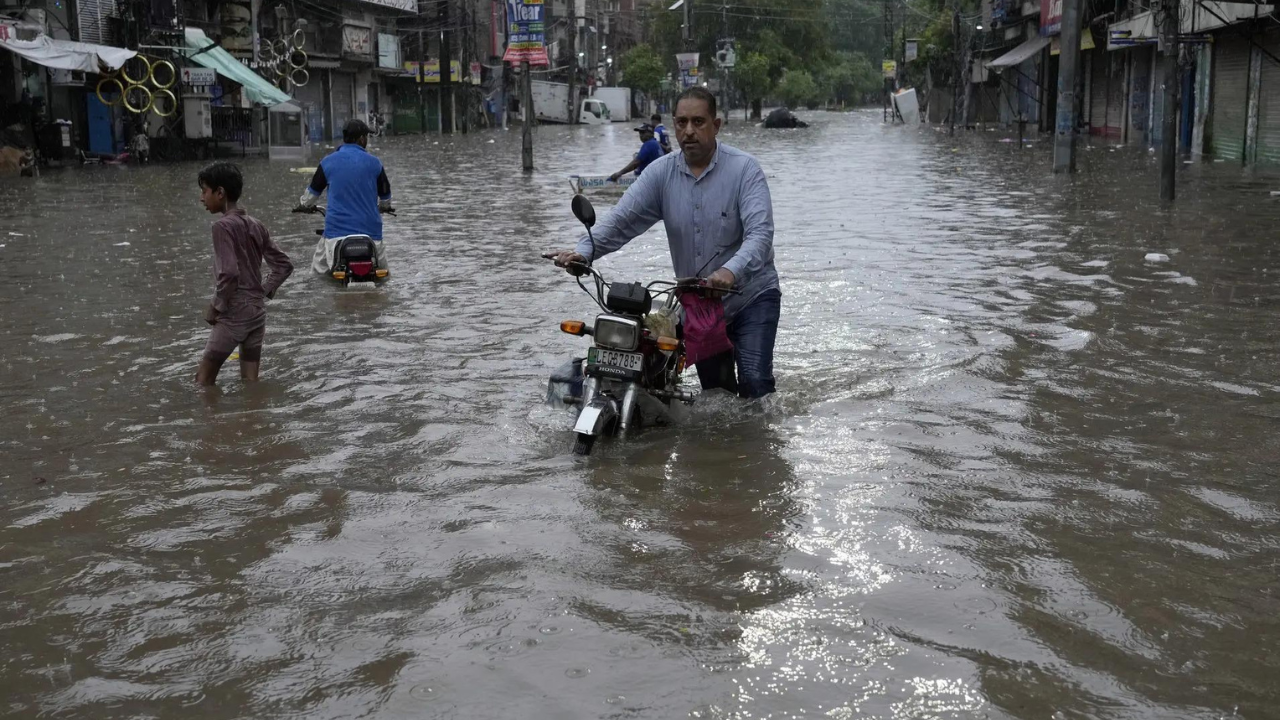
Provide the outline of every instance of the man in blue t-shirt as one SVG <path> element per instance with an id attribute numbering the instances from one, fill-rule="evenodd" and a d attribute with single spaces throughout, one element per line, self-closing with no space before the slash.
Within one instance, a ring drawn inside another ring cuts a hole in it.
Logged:
<path id="1" fill-rule="evenodd" d="M 637 177 L 641 175 L 644 169 L 651 163 L 664 155 L 660 145 L 654 136 L 654 128 L 648 123 L 634 129 L 640 134 L 641 148 L 631 163 L 618 172 L 611 175 L 609 179 L 615 182 L 622 176 L 634 170 Z"/>
<path id="2" fill-rule="evenodd" d="M 656 138 L 665 154 L 671 153 L 672 149 L 665 127 L 662 123 L 662 115 L 654 113 L 651 117 L 651 124 L 653 125 Z"/>
<path id="3" fill-rule="evenodd" d="M 310 183 L 299 200 L 299 209 L 314 208 L 326 189 L 329 197 L 323 236 L 318 242 L 313 258 L 313 271 L 326 275 L 332 267 L 334 250 L 339 239 L 351 235 L 366 235 L 375 241 L 377 267 L 387 269 L 386 255 L 382 240 L 382 221 L 379 213 L 391 211 L 391 187 L 381 162 L 367 151 L 369 129 L 363 121 L 353 118 L 343 128 L 344 144 L 321 161 Z"/>

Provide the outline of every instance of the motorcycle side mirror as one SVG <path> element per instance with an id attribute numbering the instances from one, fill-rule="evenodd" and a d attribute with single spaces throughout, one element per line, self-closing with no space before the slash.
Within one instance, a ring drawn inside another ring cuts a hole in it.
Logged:
<path id="1" fill-rule="evenodd" d="M 571 203 L 572 210 L 577 219 L 581 222 L 588 228 L 593 227 L 596 221 L 596 217 L 594 209 L 591 203 L 585 196 L 578 194 L 573 197 Z"/>

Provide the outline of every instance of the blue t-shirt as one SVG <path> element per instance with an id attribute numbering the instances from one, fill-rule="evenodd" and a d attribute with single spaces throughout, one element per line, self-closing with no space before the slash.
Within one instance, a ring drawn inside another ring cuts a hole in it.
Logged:
<path id="1" fill-rule="evenodd" d="M 663 157 L 664 153 L 660 145 L 656 139 L 651 139 L 643 143 L 637 157 L 639 164 L 634 175 L 639 176 L 648 165 L 654 161 Z"/>
<path id="2" fill-rule="evenodd" d="M 654 131 L 657 139 L 662 147 L 669 147 L 669 141 L 664 124 L 658 124 Z"/>
<path id="3" fill-rule="evenodd" d="M 318 196 L 327 189 L 329 198 L 326 213 L 324 237 L 333 238 L 351 235 L 367 235 L 376 240 L 382 240 L 382 222 L 378 207 L 379 200 L 391 200 L 390 184 L 380 161 L 357 144 L 344 144 L 321 161 L 308 189 L 312 195 Z"/>

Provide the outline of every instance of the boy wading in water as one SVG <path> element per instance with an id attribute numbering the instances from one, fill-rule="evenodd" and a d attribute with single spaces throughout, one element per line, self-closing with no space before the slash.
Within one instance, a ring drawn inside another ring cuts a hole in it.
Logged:
<path id="1" fill-rule="evenodd" d="M 214 297 L 205 313 L 205 320 L 213 326 L 196 374 L 196 382 L 201 385 L 213 385 L 222 366 L 238 345 L 240 349 L 241 378 L 250 381 L 257 381 L 265 331 L 265 299 L 270 298 L 293 270 L 290 260 L 271 239 L 266 227 L 236 206 L 243 187 L 242 174 L 234 164 L 214 163 L 198 174 L 202 205 L 211 213 L 223 213 L 212 228 L 214 273 L 216 285 Z M 264 261 L 271 267 L 271 274 L 263 282 L 261 266 Z"/>

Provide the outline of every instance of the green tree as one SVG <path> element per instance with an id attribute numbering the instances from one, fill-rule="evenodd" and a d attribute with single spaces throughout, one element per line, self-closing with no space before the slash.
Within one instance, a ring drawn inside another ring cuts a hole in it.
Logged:
<path id="1" fill-rule="evenodd" d="M 624 83 L 630 88 L 652 95 L 656 94 L 660 89 L 665 72 L 662 60 L 652 47 L 646 44 L 639 44 L 625 53 L 619 61 Z"/>
<path id="2" fill-rule="evenodd" d="M 811 74 L 803 70 L 786 70 L 778 84 L 777 93 L 787 106 L 793 108 L 804 106 L 816 105 L 819 101 L 821 93 Z"/>
<path id="3" fill-rule="evenodd" d="M 751 106 L 751 117 L 757 120 L 761 119 L 763 99 L 773 90 L 774 82 L 769 73 L 770 69 L 770 63 L 767 57 L 758 52 L 748 52 L 738 62 L 734 70 L 734 82 L 743 92 Z"/>

